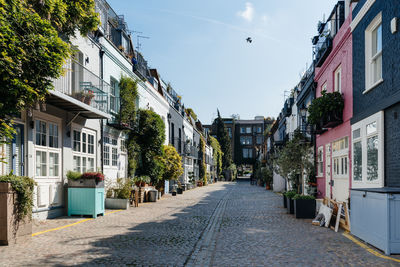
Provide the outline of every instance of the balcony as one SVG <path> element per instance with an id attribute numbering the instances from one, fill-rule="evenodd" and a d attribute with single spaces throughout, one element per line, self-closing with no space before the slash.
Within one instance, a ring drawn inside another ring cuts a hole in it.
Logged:
<path id="1" fill-rule="evenodd" d="M 199 158 L 199 149 L 196 147 L 190 144 L 185 144 L 184 147 L 185 156 L 196 158 L 196 159 Z"/>
<path id="2" fill-rule="evenodd" d="M 64 67 L 64 75 L 54 81 L 54 90 L 50 90 L 50 95 L 47 100 L 48 103 L 65 110 L 78 113 L 80 115 L 89 119 L 110 119 L 111 117 L 108 113 L 109 109 L 108 105 L 110 85 L 109 84 L 77 62 L 69 60 Z"/>
<path id="3" fill-rule="evenodd" d="M 314 60 L 316 67 L 321 67 L 324 62 L 330 53 L 332 49 L 332 44 L 333 44 L 331 36 L 327 36 L 321 39 L 324 39 L 315 47 L 314 56 Z"/>

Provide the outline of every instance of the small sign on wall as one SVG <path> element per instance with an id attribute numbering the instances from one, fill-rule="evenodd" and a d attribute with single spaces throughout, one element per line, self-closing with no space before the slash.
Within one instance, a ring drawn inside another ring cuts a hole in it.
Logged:
<path id="1" fill-rule="evenodd" d="M 394 17 L 391 21 L 391 33 L 393 34 L 397 32 L 397 17 Z"/>

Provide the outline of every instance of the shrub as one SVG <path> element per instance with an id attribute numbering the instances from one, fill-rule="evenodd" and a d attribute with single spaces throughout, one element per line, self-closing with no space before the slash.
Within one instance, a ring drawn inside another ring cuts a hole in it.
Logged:
<path id="1" fill-rule="evenodd" d="M 288 191 L 285 193 L 283 194 L 288 198 L 292 199 L 295 195 L 297 195 L 296 191 Z"/>
<path id="2" fill-rule="evenodd" d="M 70 171 L 68 171 L 66 175 L 68 180 L 78 180 L 82 178 L 82 174 L 78 172 Z"/>
<path id="3" fill-rule="evenodd" d="M 132 184 L 131 180 L 124 178 L 119 178 L 117 179 L 116 188 L 113 189 L 114 193 L 114 197 L 118 199 L 129 199 L 131 191 Z"/>
<path id="4" fill-rule="evenodd" d="M 309 124 L 314 125 L 318 124 L 321 121 L 322 117 L 328 113 L 339 111 L 343 111 L 344 105 L 344 101 L 343 97 L 340 92 L 325 93 L 327 91 L 321 91 L 321 97 L 314 99 L 310 105 L 308 109 L 309 114 L 308 119 Z"/>
<path id="5" fill-rule="evenodd" d="M 303 195 L 297 194 L 292 198 L 295 200 L 297 199 L 302 200 L 315 200 L 315 197 L 310 195 Z"/>
<path id="6" fill-rule="evenodd" d="M 0 176 L 0 182 L 6 183 L 10 183 L 12 188 L 17 194 L 17 202 L 16 211 L 17 209 L 16 217 L 16 221 L 22 221 L 26 216 L 30 217 L 32 212 L 33 200 L 33 192 L 36 182 L 31 178 L 23 176 L 7 175 L 5 176 Z"/>
<path id="7" fill-rule="evenodd" d="M 97 183 L 98 182 L 104 181 L 104 175 L 102 173 L 98 172 L 87 172 L 83 174 L 82 174 L 81 178 L 84 179 L 95 179 Z"/>

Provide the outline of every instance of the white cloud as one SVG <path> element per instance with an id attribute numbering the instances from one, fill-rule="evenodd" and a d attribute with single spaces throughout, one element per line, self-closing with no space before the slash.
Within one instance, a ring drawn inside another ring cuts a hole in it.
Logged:
<path id="1" fill-rule="evenodd" d="M 248 2 L 246 2 L 245 6 L 245 10 L 243 11 L 239 11 L 237 14 L 237 15 L 250 22 L 253 20 L 254 14 L 254 8 L 252 3 Z"/>

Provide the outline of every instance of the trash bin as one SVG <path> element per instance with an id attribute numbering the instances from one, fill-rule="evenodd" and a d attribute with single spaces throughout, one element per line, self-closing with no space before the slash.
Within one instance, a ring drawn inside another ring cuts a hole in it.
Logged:
<path id="1" fill-rule="evenodd" d="M 157 201 L 158 191 L 156 190 L 149 190 L 148 193 L 148 201 L 151 202 L 155 202 Z"/>

